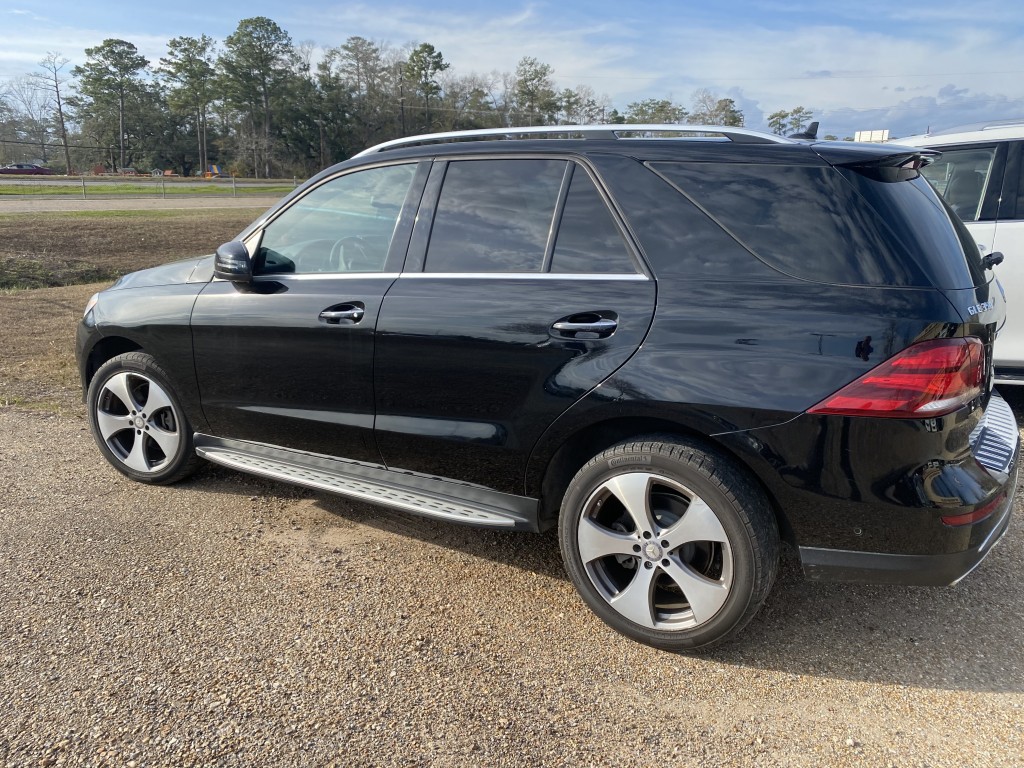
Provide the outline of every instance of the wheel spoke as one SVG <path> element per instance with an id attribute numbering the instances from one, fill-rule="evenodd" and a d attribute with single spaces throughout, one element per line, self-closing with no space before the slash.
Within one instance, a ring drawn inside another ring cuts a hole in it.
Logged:
<path id="1" fill-rule="evenodd" d="M 131 394 L 128 384 L 129 373 L 125 372 L 121 372 L 110 378 L 104 383 L 103 388 L 121 401 L 128 412 L 141 410 L 141 406 L 135 401 Z"/>
<path id="2" fill-rule="evenodd" d="M 177 450 L 180 442 L 180 435 L 176 432 L 170 432 L 155 425 L 151 422 L 148 430 L 143 436 L 147 435 L 155 441 L 168 459 L 172 458 Z"/>
<path id="3" fill-rule="evenodd" d="M 148 394 L 146 402 L 143 409 L 149 417 L 161 409 L 171 407 L 171 402 L 167 393 L 151 379 L 148 379 Z"/>
<path id="4" fill-rule="evenodd" d="M 578 540 L 581 558 L 584 564 L 612 555 L 634 555 L 633 547 L 638 541 L 638 536 L 611 530 L 586 517 L 581 520 L 578 531 Z"/>
<path id="5" fill-rule="evenodd" d="M 150 472 L 151 468 L 145 455 L 144 444 L 144 436 L 140 434 L 135 434 L 134 441 L 130 452 L 123 462 L 130 468 L 140 472 Z"/>
<path id="6" fill-rule="evenodd" d="M 115 416 L 98 409 L 96 410 L 96 423 L 99 431 L 104 440 L 108 441 L 116 434 L 127 429 L 133 429 L 132 425 L 125 416 Z"/>
<path id="7" fill-rule="evenodd" d="M 686 566 L 681 564 L 674 558 L 670 558 L 668 567 L 662 565 L 662 570 L 676 583 L 683 592 L 693 612 L 694 619 L 699 625 L 711 618 L 721 609 L 729 594 L 729 585 L 720 581 L 712 580 L 698 574 Z"/>
<path id="8" fill-rule="evenodd" d="M 693 496 L 687 509 L 679 521 L 658 534 L 658 538 L 669 541 L 669 549 L 674 549 L 686 543 L 703 541 L 728 543 L 728 539 L 719 519 L 710 507 L 698 497 Z"/>
<path id="9" fill-rule="evenodd" d="M 654 577 L 657 572 L 656 568 L 649 568 L 638 567 L 631 582 L 622 590 L 608 600 L 610 605 L 618 611 L 624 617 L 633 622 L 652 629 L 655 625 L 653 609 L 653 591 Z"/>
<path id="10" fill-rule="evenodd" d="M 655 531 L 655 526 L 649 510 L 648 497 L 651 475 L 646 473 L 632 472 L 611 478 L 605 483 L 605 487 L 621 502 L 632 519 L 638 533 Z"/>

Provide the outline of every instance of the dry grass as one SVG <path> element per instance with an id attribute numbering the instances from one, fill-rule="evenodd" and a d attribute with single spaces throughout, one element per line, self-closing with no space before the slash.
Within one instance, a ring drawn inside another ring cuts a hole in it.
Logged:
<path id="1" fill-rule="evenodd" d="M 81 391 L 74 355 L 74 342 L 77 325 L 89 296 L 126 272 L 212 251 L 219 244 L 232 238 L 264 209 L 233 209 L 227 210 L 81 212 L 66 213 L 19 214 L 0 216 L 0 285 L 8 290 L 0 291 L 0 323 L 4 329 L 0 353 L 0 407 L 11 406 L 59 412 L 81 412 Z"/>
<path id="2" fill-rule="evenodd" d="M 91 294 L 105 287 L 106 283 L 16 292 L 0 296 L 0 320 L 6 329 L 4 342 L 0 351 L 0 406 L 17 406 L 59 412 L 69 412 L 81 407 L 81 391 L 74 355 L 75 332 L 86 302 Z"/>

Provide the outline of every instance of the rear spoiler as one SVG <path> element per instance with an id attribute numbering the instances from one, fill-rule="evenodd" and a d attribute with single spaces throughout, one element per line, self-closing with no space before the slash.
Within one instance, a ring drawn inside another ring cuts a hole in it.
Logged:
<path id="1" fill-rule="evenodd" d="M 847 168 L 880 181 L 889 182 L 903 181 L 915 178 L 919 175 L 919 169 L 939 158 L 942 154 L 936 150 L 890 145 L 882 146 L 875 144 L 852 145 L 847 146 L 837 143 L 813 144 L 814 151 L 829 164 L 839 168 Z"/>

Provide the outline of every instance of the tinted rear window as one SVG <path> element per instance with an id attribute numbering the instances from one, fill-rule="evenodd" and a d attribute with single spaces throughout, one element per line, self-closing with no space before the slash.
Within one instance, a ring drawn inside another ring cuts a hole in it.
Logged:
<path id="1" fill-rule="evenodd" d="M 964 258 L 963 247 L 948 213 L 924 179 L 896 182 L 878 182 L 853 171 L 822 167 L 689 163 L 654 163 L 650 166 L 676 185 L 765 263 L 787 274 L 809 280 L 834 284 L 963 288 L 975 284 Z"/>
<path id="2" fill-rule="evenodd" d="M 626 244 L 605 203 L 590 177 L 582 168 L 577 167 L 573 174 L 556 239 L 550 271 L 554 273 L 634 273 L 636 269 Z"/>
<path id="3" fill-rule="evenodd" d="M 942 199 L 924 177 L 893 183 L 883 183 L 872 180 L 847 169 L 845 173 L 851 183 L 874 208 L 884 215 L 894 230 L 897 237 L 911 246 L 913 251 L 934 276 L 934 285 L 945 288 L 964 288 L 983 285 L 987 278 L 981 263 L 981 256 L 976 243 L 961 220 Z"/>
<path id="4" fill-rule="evenodd" d="M 438 202 L 426 257 L 425 272 L 522 272 L 541 271 L 558 198 L 566 168 L 566 160 L 521 159 L 517 160 L 469 160 L 450 162 Z"/>

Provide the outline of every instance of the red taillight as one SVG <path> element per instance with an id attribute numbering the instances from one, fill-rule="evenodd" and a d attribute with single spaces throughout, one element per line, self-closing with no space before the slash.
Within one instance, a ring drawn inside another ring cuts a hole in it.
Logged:
<path id="1" fill-rule="evenodd" d="M 982 394 L 985 375 L 985 349 L 980 339 L 969 337 L 926 341 L 910 346 L 810 409 L 809 413 L 900 418 L 929 418 L 948 414 Z"/>

